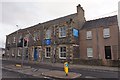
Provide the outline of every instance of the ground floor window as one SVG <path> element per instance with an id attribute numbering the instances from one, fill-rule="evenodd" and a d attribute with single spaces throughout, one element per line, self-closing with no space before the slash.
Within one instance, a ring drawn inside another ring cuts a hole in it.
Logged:
<path id="1" fill-rule="evenodd" d="M 63 46 L 59 48 L 59 58 L 64 59 L 66 59 L 66 48 L 67 47 Z"/>
<path id="2" fill-rule="evenodd" d="M 50 58 L 51 51 L 51 47 L 46 47 L 45 52 L 45 56 L 46 58 Z"/>
<path id="3" fill-rule="evenodd" d="M 14 51 L 14 49 L 12 49 L 12 57 L 14 57 L 15 56 Z"/>
<path id="4" fill-rule="evenodd" d="M 93 57 L 93 48 L 87 48 L 87 57 Z"/>
<path id="5" fill-rule="evenodd" d="M 19 50 L 18 48 L 18 52 L 17 56 L 20 57 L 21 55 Z"/>

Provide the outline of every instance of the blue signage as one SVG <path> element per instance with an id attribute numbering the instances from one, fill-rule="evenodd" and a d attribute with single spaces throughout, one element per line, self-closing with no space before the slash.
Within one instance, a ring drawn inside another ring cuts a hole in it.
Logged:
<path id="1" fill-rule="evenodd" d="M 46 39 L 45 42 L 46 45 L 50 45 L 51 44 L 51 40 L 50 39 Z"/>
<path id="2" fill-rule="evenodd" d="M 73 29 L 73 36 L 78 37 L 79 33 L 80 32 L 76 29 Z"/>

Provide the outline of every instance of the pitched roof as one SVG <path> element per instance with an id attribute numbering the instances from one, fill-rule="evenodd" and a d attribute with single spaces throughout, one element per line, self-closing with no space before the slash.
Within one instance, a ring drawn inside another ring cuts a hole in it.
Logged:
<path id="1" fill-rule="evenodd" d="M 117 16 L 116 14 L 115 16 L 111 16 L 98 19 L 87 21 L 85 22 L 82 28 L 83 29 L 94 28 L 104 26 L 102 27 L 106 27 L 110 25 L 118 25 Z"/>

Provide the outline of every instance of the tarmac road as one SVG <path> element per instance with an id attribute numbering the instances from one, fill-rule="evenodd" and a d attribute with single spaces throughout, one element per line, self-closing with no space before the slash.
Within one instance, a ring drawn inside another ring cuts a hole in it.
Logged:
<path id="1" fill-rule="evenodd" d="M 69 69 L 69 71 L 78 73 L 82 74 L 81 78 L 114 78 L 118 78 L 118 72 L 112 71 L 99 70 L 95 70 L 91 69 L 93 70 L 89 69 Z M 27 63 L 24 63 L 24 65 L 33 67 L 39 69 L 41 68 L 53 70 L 61 70 L 59 71 L 63 70 L 63 68 L 53 67 L 42 65 L 35 65 Z M 17 62 L 3 60 L 3 62 L 2 63 L 6 65 L 7 64 L 14 64 Z M 116 79 L 112 79 L 114 80 Z"/>
<path id="2" fill-rule="evenodd" d="M 35 77 L 28 75 L 23 74 L 12 71 L 6 70 L 7 69 L 2 69 L 2 78 L 35 78 Z"/>

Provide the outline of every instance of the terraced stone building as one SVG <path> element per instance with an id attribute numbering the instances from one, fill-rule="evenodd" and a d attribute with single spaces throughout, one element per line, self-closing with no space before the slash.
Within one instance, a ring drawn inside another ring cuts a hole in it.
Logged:
<path id="1" fill-rule="evenodd" d="M 101 60 L 104 64 L 105 64 L 109 63 L 106 61 L 109 61 L 118 60 L 119 56 L 118 57 L 119 52 L 118 48 L 119 44 L 118 45 L 119 39 L 119 29 L 117 20 L 117 16 L 106 17 L 104 18 L 94 20 L 86 21 L 84 15 L 84 11 L 80 4 L 77 7 L 77 13 L 76 13 L 66 16 L 52 20 L 42 23 L 23 29 L 21 29 L 10 34 L 6 36 L 6 57 L 9 58 L 21 59 L 24 58 L 24 60 L 32 61 L 36 61 L 41 62 L 39 61 L 48 62 L 61 62 L 68 61 L 72 63 L 81 63 L 81 64 L 85 63 L 90 64 L 95 62 L 100 63 Z M 21 45 L 22 41 L 24 44 Z"/>

